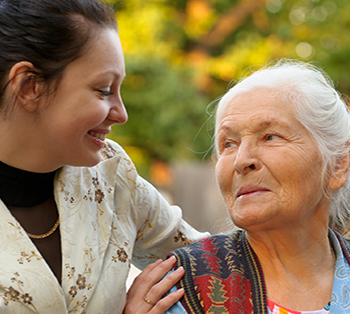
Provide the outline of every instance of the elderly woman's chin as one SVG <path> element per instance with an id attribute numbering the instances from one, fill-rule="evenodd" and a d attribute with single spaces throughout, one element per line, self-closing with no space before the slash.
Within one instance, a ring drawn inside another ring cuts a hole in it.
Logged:
<path id="1" fill-rule="evenodd" d="M 276 206 L 271 206 L 271 201 L 266 201 L 266 203 L 254 204 L 241 204 L 245 202 L 237 200 L 233 207 L 228 209 L 232 222 L 238 227 L 246 230 L 251 231 L 259 229 L 263 229 L 272 227 L 276 224 L 282 221 L 278 222 L 280 217 L 279 212 L 275 207 Z"/>

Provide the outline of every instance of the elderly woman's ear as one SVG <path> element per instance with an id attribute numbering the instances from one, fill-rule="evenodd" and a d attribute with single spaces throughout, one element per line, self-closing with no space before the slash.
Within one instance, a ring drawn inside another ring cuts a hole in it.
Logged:
<path id="1" fill-rule="evenodd" d="M 349 172 L 350 161 L 350 157 L 348 153 L 342 155 L 342 157 L 337 160 L 337 162 L 332 171 L 329 179 L 328 186 L 333 190 L 337 190 L 341 188 L 345 183 L 347 180 Z"/>

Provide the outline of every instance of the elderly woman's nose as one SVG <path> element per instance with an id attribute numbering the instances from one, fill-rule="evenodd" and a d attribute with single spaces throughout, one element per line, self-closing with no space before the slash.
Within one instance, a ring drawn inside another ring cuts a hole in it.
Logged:
<path id="1" fill-rule="evenodd" d="M 239 173 L 244 174 L 245 174 L 258 169 L 260 168 L 260 163 L 257 154 L 256 149 L 251 145 L 242 142 L 238 150 L 234 163 L 234 167 Z"/>

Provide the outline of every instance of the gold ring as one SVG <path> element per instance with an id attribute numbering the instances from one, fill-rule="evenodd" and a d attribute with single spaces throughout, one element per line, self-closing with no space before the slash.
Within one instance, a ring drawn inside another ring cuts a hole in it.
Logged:
<path id="1" fill-rule="evenodd" d="M 144 300 L 145 302 L 153 306 L 156 305 L 146 296 L 145 295 Z"/>

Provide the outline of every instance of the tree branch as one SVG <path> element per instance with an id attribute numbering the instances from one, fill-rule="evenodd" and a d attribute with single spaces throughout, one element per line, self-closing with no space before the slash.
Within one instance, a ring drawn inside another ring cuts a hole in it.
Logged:
<path id="1" fill-rule="evenodd" d="M 220 45 L 224 41 L 227 36 L 237 30 L 240 26 L 244 24 L 248 17 L 256 10 L 260 8 L 265 4 L 266 0 L 241 0 L 236 6 L 230 9 L 227 13 L 222 15 L 214 26 L 211 31 L 198 40 L 198 45 L 202 46 L 212 47 Z"/>

